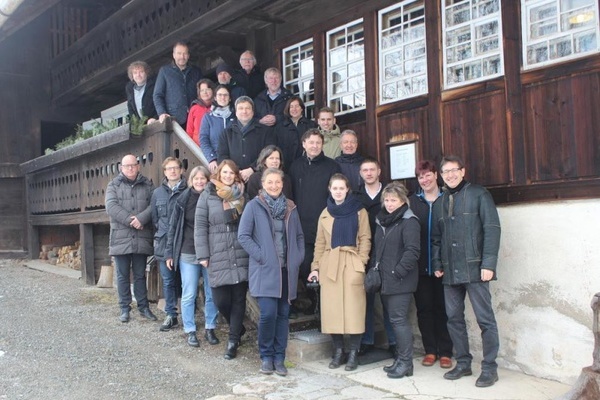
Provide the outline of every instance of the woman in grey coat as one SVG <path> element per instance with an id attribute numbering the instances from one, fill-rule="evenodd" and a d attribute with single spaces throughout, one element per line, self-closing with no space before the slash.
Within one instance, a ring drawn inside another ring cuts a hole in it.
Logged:
<path id="1" fill-rule="evenodd" d="M 246 307 L 246 294 L 248 286 L 248 255 L 239 243 L 237 237 L 239 220 L 245 204 L 244 188 L 237 165 L 232 160 L 223 160 L 200 196 L 196 207 L 194 237 L 196 256 L 202 266 L 207 268 L 214 301 L 219 311 L 225 318 L 229 324 L 229 338 L 225 355 L 226 360 L 236 358 L 241 336 L 246 332 L 243 323 Z"/>
<path id="2" fill-rule="evenodd" d="M 263 188 L 255 198 L 249 202 L 242 216 L 238 234 L 239 242 L 250 255 L 249 282 L 251 295 L 256 298 L 260 309 L 260 317 L 258 329 L 258 341 L 260 356 L 262 361 L 260 372 L 267 374 L 275 373 L 282 376 L 288 375 L 284 364 L 289 328 L 289 310 L 291 301 L 296 299 L 299 267 L 304 257 L 304 239 L 299 218 L 295 204 L 283 194 L 283 185 L 284 172 L 277 168 L 268 168 L 262 175 L 262 184 Z"/>

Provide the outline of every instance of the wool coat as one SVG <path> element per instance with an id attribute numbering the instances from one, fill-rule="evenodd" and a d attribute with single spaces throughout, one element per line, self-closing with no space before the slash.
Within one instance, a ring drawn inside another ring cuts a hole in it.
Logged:
<path id="1" fill-rule="evenodd" d="M 296 126 L 290 117 L 285 117 L 275 125 L 274 129 L 277 145 L 282 151 L 282 156 L 284 164 L 284 171 L 289 172 L 291 166 L 293 161 L 301 157 L 304 150 L 302 144 L 302 135 L 309 129 L 318 127 L 315 122 L 304 117 L 301 117 L 298 121 Z"/>
<path id="2" fill-rule="evenodd" d="M 153 235 L 151 220 L 151 209 L 150 202 L 153 190 L 153 185 L 151 181 L 140 173 L 132 183 L 121 173 L 107 185 L 105 201 L 105 207 L 110 219 L 109 255 L 143 254 L 148 255 L 154 254 L 152 241 Z M 140 230 L 130 227 L 131 217 L 135 216 L 144 227 Z"/>
<path id="3" fill-rule="evenodd" d="M 248 254 L 242 247 L 237 238 L 239 221 L 232 221 L 228 223 L 224 209 L 223 200 L 217 195 L 215 185 L 209 181 L 199 198 L 196 209 L 195 220 L 194 240 L 197 260 L 208 260 L 208 271 L 210 286 L 215 287 L 237 284 L 248 280 Z"/>
<path id="4" fill-rule="evenodd" d="M 154 76 L 147 79 L 142 97 L 142 111 L 143 115 L 149 118 L 158 118 L 157 112 L 154 105 L 153 96 L 155 81 Z M 125 90 L 126 91 L 128 111 L 130 116 L 136 116 L 137 118 L 141 118 L 135 103 L 134 87 L 135 83 L 131 81 L 127 83 Z"/>
<path id="5" fill-rule="evenodd" d="M 282 298 L 282 266 L 278 255 L 275 240 L 275 226 L 268 206 L 264 200 L 259 196 L 249 202 L 241 217 L 238 235 L 238 239 L 240 243 L 250 256 L 249 263 L 249 289 L 252 296 L 257 297 L 263 297 Z M 304 258 L 304 239 L 298 214 L 295 204 L 291 200 L 287 200 L 287 206 L 284 219 L 285 229 L 286 266 L 288 270 L 288 303 L 296 298 L 299 272 L 299 267 Z"/>
<path id="6" fill-rule="evenodd" d="M 224 130 L 219 139 L 218 150 L 218 161 L 219 163 L 226 159 L 232 159 L 241 170 L 251 167 L 256 170 L 256 161 L 262 149 L 268 145 L 275 144 L 275 136 L 272 128 L 261 124 L 254 117 L 245 128 L 242 128 L 241 123 L 236 120 L 229 127 Z"/>
<path id="7" fill-rule="evenodd" d="M 313 262 L 311 266 L 311 271 L 318 270 L 321 290 L 321 332 L 329 334 L 362 334 L 365 330 L 366 294 L 364 287 L 365 267 L 369 259 L 369 254 L 371 246 L 371 233 L 367 211 L 362 209 L 357 213 L 359 217 L 356 246 L 341 246 L 331 249 L 331 238 L 334 219 L 326 208 L 319 217 Z"/>
<path id="8" fill-rule="evenodd" d="M 156 81 L 153 96 L 154 104 L 158 115 L 164 114 L 168 114 L 173 117 L 183 128 L 187 121 L 187 114 L 192 103 L 197 97 L 197 89 L 196 84 L 203 76 L 200 68 L 188 65 L 182 70 L 173 63 L 160 68 Z"/>

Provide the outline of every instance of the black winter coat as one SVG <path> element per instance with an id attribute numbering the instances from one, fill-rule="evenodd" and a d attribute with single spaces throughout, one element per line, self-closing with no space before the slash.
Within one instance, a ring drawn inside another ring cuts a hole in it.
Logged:
<path id="1" fill-rule="evenodd" d="M 405 203 L 405 211 L 401 211 L 389 226 L 383 227 L 377 218 L 377 226 L 374 240 L 375 250 L 374 257 L 371 258 L 371 266 L 378 265 L 380 270 L 382 281 L 381 295 L 390 295 L 416 292 L 418 281 L 417 263 L 420 251 L 420 225 L 418 219 Z"/>
<path id="2" fill-rule="evenodd" d="M 292 95 L 290 91 L 284 88 L 281 88 L 281 94 L 273 101 L 271 101 L 266 90 L 261 91 L 254 100 L 255 116 L 259 120 L 266 115 L 275 115 L 278 123 L 283 120 L 285 106 L 287 102 Z"/>
<path id="3" fill-rule="evenodd" d="M 275 139 L 272 127 L 270 127 L 260 124 L 256 118 L 250 122 L 243 134 L 241 124 L 237 120 L 224 130 L 219 139 L 218 152 L 218 161 L 219 163 L 226 159 L 230 159 L 234 161 L 241 170 L 251 167 L 256 170 L 256 161 L 262 149 L 266 146 L 271 144 L 275 144 Z"/>
<path id="4" fill-rule="evenodd" d="M 305 238 L 305 242 L 310 244 L 315 243 L 318 220 L 321 213 L 326 207 L 329 194 L 328 186 L 331 176 L 340 172 L 340 167 L 335 161 L 327 157 L 322 153 L 312 160 L 305 156 L 295 160 L 292 164 L 289 174 L 292 180 L 292 188 L 294 196 L 294 200 L 297 206 Z"/>
<path id="5" fill-rule="evenodd" d="M 192 192 L 192 188 L 186 188 L 178 197 L 175 203 L 172 214 L 169 221 L 169 226 L 167 234 L 167 243 L 164 254 L 164 259 L 173 259 L 173 265 L 178 268 L 183 241 L 186 208 L 188 200 Z"/>
<path id="6" fill-rule="evenodd" d="M 245 89 L 247 96 L 253 99 L 261 92 L 265 90 L 264 76 L 259 67 L 255 66 L 249 75 L 244 69 L 235 70 L 233 78 L 237 83 L 239 85 Z"/>
<path id="7" fill-rule="evenodd" d="M 501 228 L 497 210 L 491 195 L 484 187 L 467 182 L 461 190 L 453 194 L 445 189 L 442 198 L 436 202 L 433 208 L 432 243 L 432 262 L 434 270 L 444 271 L 443 283 L 451 285 L 468 283 L 481 282 L 481 269 L 486 269 L 494 271 L 494 281 L 497 277 L 496 270 L 500 241 Z"/>
<path id="8" fill-rule="evenodd" d="M 165 252 L 167 244 L 167 235 L 169 227 L 169 221 L 177 199 L 182 192 L 186 189 L 187 185 L 185 178 L 183 177 L 175 190 L 171 190 L 168 185 L 166 178 L 163 181 L 161 185 L 154 190 L 151 200 L 152 219 L 154 230 L 154 254 L 157 260 L 166 261 Z"/>
<path id="9" fill-rule="evenodd" d="M 301 157 L 303 152 L 303 148 L 301 138 L 304 133 L 309 129 L 318 127 L 314 121 L 313 121 L 303 117 L 300 118 L 297 125 L 288 117 L 284 117 L 281 121 L 276 124 L 274 128 L 277 146 L 281 148 L 284 164 L 284 171 L 289 172 L 292 162 Z"/>
<path id="10" fill-rule="evenodd" d="M 153 96 L 154 89 L 155 83 L 155 79 L 156 78 L 152 77 L 147 79 L 144 91 L 142 98 L 142 109 L 143 115 L 149 118 L 158 118 L 157 112 L 154 105 Z M 130 81 L 126 86 L 125 91 L 126 91 L 128 111 L 130 116 L 134 116 L 141 118 L 138 112 L 137 108 L 135 104 L 134 87 L 135 83 Z"/>

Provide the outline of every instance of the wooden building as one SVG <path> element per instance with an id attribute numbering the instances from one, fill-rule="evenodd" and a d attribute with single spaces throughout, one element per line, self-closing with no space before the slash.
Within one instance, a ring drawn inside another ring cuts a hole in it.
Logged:
<path id="1" fill-rule="evenodd" d="M 359 152 L 380 158 L 385 178 L 390 179 L 390 144 L 415 143 L 416 157 L 438 160 L 446 153 L 464 156 L 468 180 L 488 186 L 501 210 L 503 234 L 499 280 L 495 288 L 504 364 L 541 376 L 571 382 L 590 357 L 592 337 L 585 329 L 591 322 L 588 304 L 600 281 L 600 253 L 593 240 L 600 210 L 600 29 L 598 0 L 247 0 L 25 0 L 0 29 L 0 219 L 0 251 L 11 253 L 32 250 L 28 235 L 30 219 L 24 173 L 19 166 L 41 155 L 44 148 L 70 134 L 74 125 L 99 115 L 100 111 L 125 100 L 126 66 L 134 60 L 146 60 L 155 70 L 170 60 L 172 43 L 183 39 L 191 44 L 191 61 L 210 75 L 221 59 L 236 67 L 242 50 L 253 49 L 263 70 L 274 65 L 283 71 L 285 86 L 303 97 L 310 111 L 326 105 L 335 108 L 338 125 L 359 133 Z"/>

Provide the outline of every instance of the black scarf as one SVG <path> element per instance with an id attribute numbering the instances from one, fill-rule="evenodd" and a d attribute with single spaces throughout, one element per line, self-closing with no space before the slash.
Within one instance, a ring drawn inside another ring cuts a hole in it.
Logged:
<path id="1" fill-rule="evenodd" d="M 331 241 L 331 247 L 335 248 L 339 246 L 356 246 L 356 239 L 358 231 L 358 211 L 363 208 L 362 203 L 352 194 L 349 192 L 343 203 L 338 206 L 330 195 L 327 202 L 327 210 L 334 218 Z"/>
<path id="2" fill-rule="evenodd" d="M 390 226 L 398 220 L 401 219 L 404 214 L 409 207 L 407 203 L 405 203 L 397 209 L 391 213 L 388 213 L 384 206 L 383 206 L 377 216 L 377 220 L 382 227 L 386 228 Z"/>
<path id="3" fill-rule="evenodd" d="M 446 187 L 448 191 L 450 194 L 454 194 L 461 190 L 465 185 L 466 185 L 467 181 L 463 179 L 455 188 L 451 188 L 446 185 Z"/>

